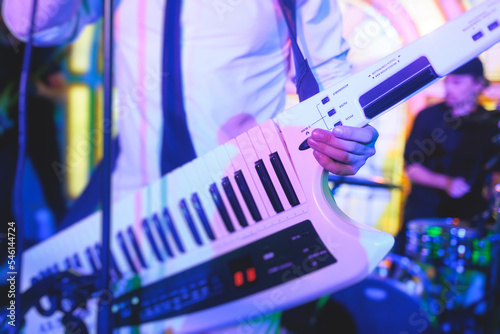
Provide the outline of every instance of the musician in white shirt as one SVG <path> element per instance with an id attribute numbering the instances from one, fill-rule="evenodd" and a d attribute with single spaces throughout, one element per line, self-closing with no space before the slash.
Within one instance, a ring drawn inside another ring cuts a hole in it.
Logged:
<path id="1" fill-rule="evenodd" d="M 196 154 L 202 155 L 241 133 L 271 118 L 284 109 L 286 95 L 285 86 L 290 74 L 291 54 L 289 34 L 278 0 L 220 1 L 184 0 L 181 14 L 181 55 L 184 102 L 188 124 Z M 117 87 L 118 129 L 121 149 L 112 180 L 114 199 L 122 198 L 160 177 L 161 136 L 163 124 L 161 105 L 163 26 L 166 0 L 121 0 L 116 2 L 115 19 L 115 83 Z M 322 88 L 330 86 L 348 75 L 351 68 L 346 58 L 348 46 L 342 36 L 341 12 L 336 0 L 297 0 L 296 17 L 299 44 Z M 319 163 L 331 172 L 343 175 L 355 174 L 375 151 L 374 145 L 379 133 L 372 127 L 354 128 L 335 127 L 336 133 L 316 129 L 309 143 Z M 34 39 L 36 45 L 53 45 L 72 41 L 86 24 L 94 22 L 102 16 L 102 0 L 39 0 Z M 32 0 L 4 0 L 3 11 L 6 24 L 20 38 L 27 39 Z"/>
<path id="2" fill-rule="evenodd" d="M 284 108 L 286 95 L 285 86 L 290 70 L 290 41 L 285 21 L 277 0 L 253 1 L 184 1 L 181 15 L 182 33 L 181 46 L 184 100 L 188 125 L 197 155 L 202 155 L 229 139 L 274 116 Z M 161 102 L 161 63 L 165 0 L 151 1 L 123 0 L 116 1 L 115 22 L 115 80 L 118 90 L 116 106 L 119 112 L 118 129 L 121 150 L 113 178 L 114 199 L 122 198 L 160 177 L 160 161 L 162 121 Z M 331 85 L 349 73 L 350 65 L 346 60 L 348 46 L 342 37 L 341 14 L 336 0 L 315 0 L 311 1 L 297 1 L 297 27 L 299 44 L 322 88 Z M 96 21 L 102 14 L 102 0 L 39 0 L 35 39 L 37 45 L 50 45 L 68 42 L 76 37 L 84 25 Z M 374 143 L 378 135 L 375 129 L 369 126 L 361 129 L 343 127 L 345 141 L 320 130 L 314 132 L 325 134 L 325 138 L 309 144 L 317 151 L 316 157 L 322 165 L 333 173 L 354 174 L 374 152 Z M 28 31 L 32 0 L 5 0 L 3 4 L 5 20 L 9 28 L 18 36 L 25 39 Z"/>

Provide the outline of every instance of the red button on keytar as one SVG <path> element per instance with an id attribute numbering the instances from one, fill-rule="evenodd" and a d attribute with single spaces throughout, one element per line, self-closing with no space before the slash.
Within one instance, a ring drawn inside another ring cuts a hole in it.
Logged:
<path id="1" fill-rule="evenodd" d="M 236 287 L 239 287 L 243 285 L 244 281 L 243 273 L 241 271 L 237 271 L 239 272 L 234 273 L 233 277 L 234 279 L 234 283 Z"/>
<path id="2" fill-rule="evenodd" d="M 250 282 L 252 282 L 256 280 L 256 272 L 254 267 L 251 267 L 246 270 L 247 281 Z"/>

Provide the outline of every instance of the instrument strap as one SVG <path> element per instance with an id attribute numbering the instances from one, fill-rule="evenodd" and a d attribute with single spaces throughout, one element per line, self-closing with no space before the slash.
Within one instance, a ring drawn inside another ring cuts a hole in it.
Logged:
<path id="1" fill-rule="evenodd" d="M 166 6 L 164 29 L 163 62 L 163 72 L 165 76 L 162 82 L 162 101 L 164 124 L 162 140 L 161 165 L 161 174 L 163 175 L 195 158 L 196 154 L 188 129 L 183 101 L 180 42 L 180 28 L 181 0 L 168 0 Z M 296 86 L 300 102 L 319 92 L 319 86 L 312 72 L 297 43 L 296 14 L 296 7 L 295 0 L 279 0 L 289 30 L 296 73 Z"/>
<path id="2" fill-rule="evenodd" d="M 296 83 L 297 93 L 301 102 L 306 99 L 318 93 L 319 91 L 319 86 L 317 81 L 314 76 L 306 59 L 305 59 L 297 41 L 296 16 L 296 5 L 295 0 L 279 0 L 289 31 L 291 43 L 296 74 Z"/>
<path id="3" fill-rule="evenodd" d="M 194 159 L 196 155 L 189 131 L 187 125 L 183 101 L 182 84 L 180 38 L 180 30 L 181 0 L 167 0 L 164 24 L 163 59 L 162 102 L 163 116 L 164 124 L 163 128 L 161 157 L 160 166 L 161 175 L 165 175 L 174 169 Z"/>

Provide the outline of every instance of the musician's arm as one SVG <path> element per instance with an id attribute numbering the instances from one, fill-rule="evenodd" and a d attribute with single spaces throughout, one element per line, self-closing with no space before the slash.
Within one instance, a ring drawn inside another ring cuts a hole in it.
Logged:
<path id="1" fill-rule="evenodd" d="M 413 126 L 405 146 L 404 159 L 405 157 L 405 170 L 412 183 L 421 185 L 445 191 L 450 197 L 457 198 L 461 197 L 470 191 L 470 187 L 462 177 L 451 177 L 447 175 L 433 171 L 428 166 L 433 163 L 428 161 L 435 155 L 435 150 L 423 150 L 419 144 L 433 137 L 434 126 L 433 117 L 434 109 L 429 108 L 420 112 L 416 117 L 414 121 Z"/>
<path id="2" fill-rule="evenodd" d="M 297 11 L 296 15 L 298 40 L 300 46 L 315 76 L 319 81 L 321 89 L 332 85 L 348 76 L 351 71 L 351 63 L 347 61 L 348 45 L 342 34 L 342 17 L 340 8 L 337 0 L 320 0 L 318 1 L 297 1 Z M 343 130 L 343 134 L 319 130 L 314 131 L 308 144 L 315 149 L 314 155 L 321 166 L 333 173 L 341 175 L 353 175 L 364 165 L 367 159 L 375 153 L 374 145 L 379 133 L 371 126 L 362 128 L 339 127 L 337 131 Z"/>
<path id="3" fill-rule="evenodd" d="M 87 24 L 95 22 L 102 14 L 102 0 L 38 0 L 36 17 L 35 22 L 34 43 L 39 46 L 44 46 L 60 44 L 69 42 L 76 38 L 83 27 Z M 2 13 L 7 26 L 17 38 L 23 41 L 27 40 L 31 24 L 31 16 L 33 0 L 4 0 L 2 6 Z"/>
<path id="4" fill-rule="evenodd" d="M 47 77 L 45 81 L 41 80 L 37 80 L 35 83 L 36 87 L 36 94 L 50 100 L 58 103 L 62 103 L 66 101 L 67 95 L 67 89 L 66 80 L 65 76 L 63 72 L 56 72 L 51 74 Z"/>
<path id="5" fill-rule="evenodd" d="M 406 168 L 407 175 L 412 182 L 418 184 L 442 190 L 446 192 L 450 197 L 459 198 L 470 192 L 470 186 L 467 184 L 465 179 L 461 177 L 452 177 L 442 174 L 434 172 L 418 163 L 413 163 Z"/>

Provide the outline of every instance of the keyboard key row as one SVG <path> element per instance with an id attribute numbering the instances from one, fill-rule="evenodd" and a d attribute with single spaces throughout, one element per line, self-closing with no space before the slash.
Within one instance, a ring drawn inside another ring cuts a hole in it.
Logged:
<path id="1" fill-rule="evenodd" d="M 111 264 L 114 276 L 120 278 L 127 273 L 136 273 L 196 249 L 289 209 L 305 201 L 301 187 L 278 129 L 272 120 L 260 125 L 208 153 L 171 172 L 159 181 L 159 189 L 154 190 L 139 202 L 149 203 L 144 207 L 125 208 L 122 214 L 129 221 L 138 221 L 134 228 L 130 225 L 114 231 L 114 250 L 112 254 Z M 100 245 L 95 245 L 84 248 L 85 269 L 96 272 L 100 269 Z M 74 258 L 67 258 L 63 264 L 66 267 L 83 267 L 77 253 Z"/>

